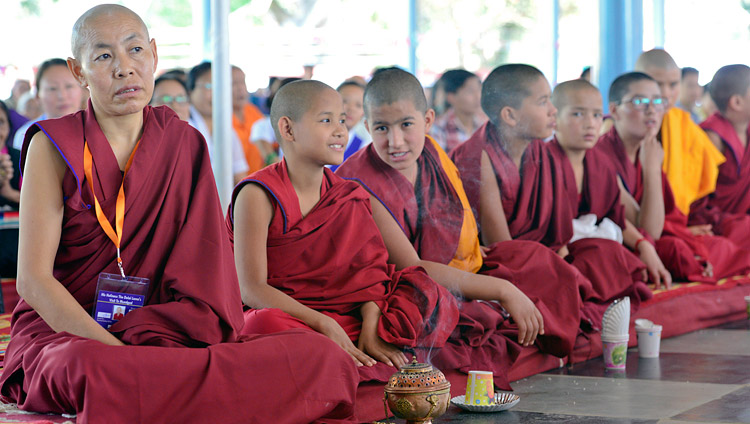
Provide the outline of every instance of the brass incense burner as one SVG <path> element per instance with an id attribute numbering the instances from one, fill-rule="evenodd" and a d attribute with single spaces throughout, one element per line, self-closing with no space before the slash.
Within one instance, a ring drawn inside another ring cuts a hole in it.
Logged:
<path id="1" fill-rule="evenodd" d="M 450 384 L 443 373 L 428 364 L 418 363 L 415 357 L 412 363 L 402 367 L 400 371 L 392 375 L 384 390 L 384 395 L 383 399 L 386 417 L 390 416 L 388 409 L 398 418 L 406 419 L 406 424 L 432 424 L 432 419 L 445 413 L 450 404 Z"/>

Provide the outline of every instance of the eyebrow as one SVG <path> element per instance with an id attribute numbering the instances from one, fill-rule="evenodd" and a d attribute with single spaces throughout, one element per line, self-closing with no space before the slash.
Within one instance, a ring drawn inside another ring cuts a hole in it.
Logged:
<path id="1" fill-rule="evenodd" d="M 96 49 L 107 48 L 111 48 L 112 46 L 111 45 L 107 43 L 99 42 L 94 45 L 95 50 Z M 139 37 L 139 33 L 132 33 L 123 39 L 124 42 L 128 42 Z"/>
<path id="2" fill-rule="evenodd" d="M 412 120 L 416 119 L 412 116 L 407 116 L 405 117 L 400 119 L 393 122 L 394 123 L 404 122 L 410 120 Z M 391 122 L 385 121 L 379 120 L 381 121 L 373 121 L 373 125 L 380 125 L 387 124 L 391 124 Z"/>

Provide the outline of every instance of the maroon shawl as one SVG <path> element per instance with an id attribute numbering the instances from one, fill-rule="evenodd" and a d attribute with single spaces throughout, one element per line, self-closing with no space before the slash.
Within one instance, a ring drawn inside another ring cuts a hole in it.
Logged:
<path id="1" fill-rule="evenodd" d="M 524 151 L 520 171 L 508 155 L 497 133 L 497 129 L 491 122 L 487 122 L 474 133 L 471 138 L 451 152 L 451 157 L 458 168 L 468 197 L 476 216 L 481 224 L 480 208 L 481 156 L 483 151 L 487 153 L 496 176 L 505 215 L 513 239 L 537 241 L 557 251 L 572 238 L 572 228 L 568 223 L 573 219 L 568 208 L 558 208 L 553 200 L 564 195 L 561 172 L 554 167 L 548 152 L 544 148 L 544 141 L 534 140 Z"/>
<path id="2" fill-rule="evenodd" d="M 381 201 L 402 229 L 422 259 L 447 264 L 452 260 L 457 249 L 463 221 L 463 209 L 455 189 L 442 169 L 438 155 L 431 142 L 426 141 L 423 152 L 417 160 L 418 172 L 415 187 L 400 173 L 381 160 L 372 144 L 351 157 L 337 169 L 337 175 L 360 182 Z"/>
<path id="3" fill-rule="evenodd" d="M 239 338 L 243 321 L 240 296 L 230 243 L 226 236 L 206 144 L 199 133 L 165 107 L 143 110 L 143 136 L 124 181 L 126 199 L 122 248 L 126 274 L 151 279 L 145 306 L 127 314 L 109 330 L 128 346 L 106 346 L 99 342 L 54 330 L 23 300 L 16 306 L 2 377 L 2 394 L 27 410 L 76 413 L 82 421 L 105 419 L 110 422 L 212 421 L 219 413 L 226 421 L 239 421 L 272 410 L 263 420 L 313 421 L 327 414 L 338 420 L 351 415 L 357 376 L 350 359 L 322 336 L 301 333 L 272 337 Z M 116 195 L 124 176 L 89 104 L 88 109 L 62 118 L 39 122 L 27 132 L 22 159 L 23 168 L 30 139 L 38 131 L 44 131 L 68 165 L 63 182 L 64 208 L 61 237 L 53 274 L 88 312 L 93 308 L 98 274 L 102 272 L 117 273 L 114 245 L 101 229 L 92 208 L 93 196 L 83 176 L 83 139 L 88 142 L 94 161 L 94 187 L 107 217 L 113 221 Z M 266 387 L 258 382 L 274 378 L 314 387 L 275 394 L 276 407 L 268 408 Z M 332 399 L 325 400 L 316 384 L 335 386 Z M 320 381 L 317 368 L 337 373 L 333 381 Z M 304 404 L 293 411 L 281 411 L 286 401 Z M 313 345 L 325 352 L 326 357 L 311 353 Z"/>
<path id="4" fill-rule="evenodd" d="M 732 124 L 717 111 L 700 125 L 705 131 L 712 131 L 720 137 L 725 147 L 724 155 L 728 159 L 719 166 L 719 173 L 715 192 L 691 204 L 690 219 L 690 224 L 712 224 L 715 232 L 731 239 L 736 243 L 745 246 L 750 246 L 747 227 L 750 223 L 750 196 L 747 191 L 750 184 L 750 154 L 747 147 L 743 147 Z M 747 132 L 750 136 L 750 127 Z"/>
<path id="5" fill-rule="evenodd" d="M 394 266 L 387 263 L 388 252 L 372 216 L 368 194 L 356 183 L 344 180 L 326 168 L 320 202 L 303 218 L 301 214 L 297 196 L 288 175 L 286 160 L 253 173 L 235 188 L 233 200 L 247 183 L 260 184 L 267 192 L 276 212 L 269 228 L 267 247 L 268 283 L 307 306 L 331 315 L 340 322 L 354 340 L 358 337 L 360 329 L 359 307 L 366 301 L 375 301 L 383 312 L 378 326 L 380 336 L 387 342 L 406 347 L 442 347 L 457 322 L 458 312 L 453 296 L 445 289 L 433 282 L 421 268 L 412 267 L 396 272 Z M 226 220 L 231 234 L 233 230 L 233 213 L 231 208 Z"/>
<path id="6" fill-rule="evenodd" d="M 694 236 L 687 227 L 687 218 L 677 207 L 667 178 L 662 171 L 662 187 L 665 209 L 665 221 L 662 236 L 656 242 L 657 251 L 664 264 L 676 280 L 715 282 L 720 278 L 739 274 L 750 270 L 750 251 L 739 248 L 727 238 L 715 236 Z M 627 156 L 623 142 L 614 126 L 600 138 L 595 148 L 604 153 L 609 159 L 626 188 L 640 204 L 643 194 L 642 170 L 640 161 L 631 162 Z M 703 277 L 701 261 L 707 259 L 713 265 L 714 277 Z"/>
<path id="7" fill-rule="evenodd" d="M 430 142 L 426 142 L 425 147 L 417 161 L 418 169 L 417 184 L 413 186 L 402 174 L 382 161 L 372 145 L 352 156 L 337 170 L 337 174 L 358 181 L 387 208 L 412 243 L 422 259 L 448 264 L 453 259 L 460 234 L 463 210 L 456 190 L 464 190 L 461 185 L 454 187 L 442 166 L 437 152 Z M 580 303 L 578 288 L 583 277 L 554 253 L 537 243 L 516 240 L 494 244 L 489 250 L 479 273 L 509 280 L 525 293 L 536 305 L 545 319 L 545 335 L 539 339 L 539 348 L 545 351 L 562 357 L 570 353 L 578 330 Z M 439 367 L 466 371 L 483 367 L 495 373 L 499 385 L 507 386 L 504 376 L 523 348 L 517 344 L 517 327 L 506 320 L 506 315 L 496 304 L 476 301 L 461 302 L 461 317 L 457 328 L 435 360 Z M 442 244 L 424 240 L 444 240 Z M 555 290 L 550 290 L 550 282 L 555 282 Z"/>
<path id="8" fill-rule="evenodd" d="M 627 249 L 619 242 L 597 238 L 584 238 L 570 244 L 568 260 L 582 272 L 592 283 L 581 292 L 585 304 L 584 313 L 597 327 L 606 307 L 613 301 L 624 296 L 630 296 L 632 312 L 637 310 L 641 302 L 652 297 L 651 292 L 643 281 L 643 271 L 645 267 L 641 260 Z M 610 160 L 597 149 L 587 150 L 584 160 L 584 178 L 580 197 L 578 192 L 574 172 L 566 153 L 555 139 L 546 145 L 557 168 L 562 171 L 566 196 L 560 198 L 570 209 L 573 216 L 577 217 L 588 214 L 595 214 L 599 223 L 605 216 L 624 229 L 625 224 L 624 209 L 620 202 L 619 188 L 616 179 L 616 175 L 609 165 Z"/>

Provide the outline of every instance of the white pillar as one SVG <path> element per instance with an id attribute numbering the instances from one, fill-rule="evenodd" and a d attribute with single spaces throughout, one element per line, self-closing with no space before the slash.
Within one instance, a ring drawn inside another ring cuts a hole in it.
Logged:
<path id="1" fill-rule="evenodd" d="M 233 187 L 231 134 L 233 130 L 232 125 L 231 74 L 229 56 L 229 35 L 228 28 L 229 0 L 211 0 L 211 35 L 213 47 L 212 74 L 213 134 L 212 133 L 216 174 L 215 176 L 219 195 L 223 210 L 230 204 Z"/>

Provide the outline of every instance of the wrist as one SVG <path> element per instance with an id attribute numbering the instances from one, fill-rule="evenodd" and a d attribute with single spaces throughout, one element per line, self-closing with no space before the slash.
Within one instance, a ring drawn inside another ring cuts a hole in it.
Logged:
<path id="1" fill-rule="evenodd" d="M 633 250 L 638 253 L 643 253 L 642 249 L 644 245 L 650 245 L 650 243 L 646 237 L 642 237 L 636 241 L 633 247 Z"/>

